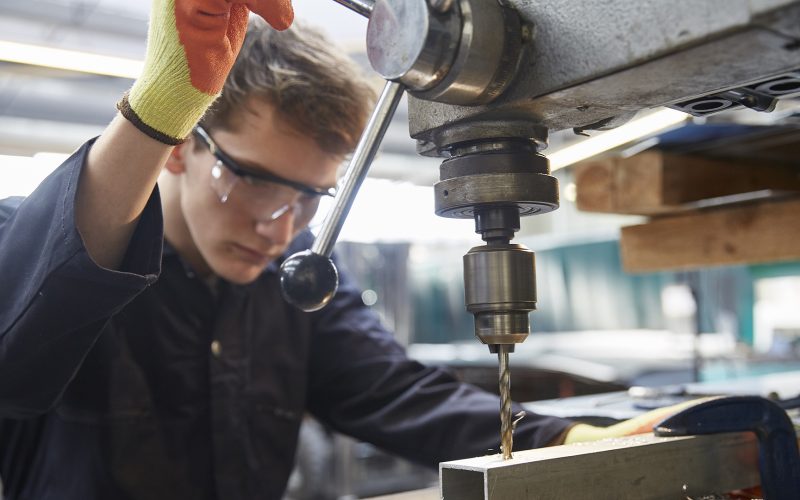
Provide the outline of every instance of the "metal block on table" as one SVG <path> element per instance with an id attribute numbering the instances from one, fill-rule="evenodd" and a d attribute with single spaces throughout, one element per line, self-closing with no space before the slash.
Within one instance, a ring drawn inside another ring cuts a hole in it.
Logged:
<path id="1" fill-rule="evenodd" d="M 757 440 L 752 433 L 728 433 L 724 434 L 679 438 L 663 438 L 647 435 L 516 452 L 512 460 L 503 460 L 497 455 L 440 463 L 440 480 L 442 500 L 462 500 L 605 499 L 613 500 L 628 499 L 670 499 L 700 496 L 751 487 L 759 484 Z"/>

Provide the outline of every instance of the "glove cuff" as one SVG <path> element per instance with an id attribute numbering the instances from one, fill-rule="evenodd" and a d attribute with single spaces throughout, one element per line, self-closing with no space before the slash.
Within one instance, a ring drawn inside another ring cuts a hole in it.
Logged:
<path id="1" fill-rule="evenodd" d="M 183 143 L 186 139 L 172 137 L 155 129 L 144 122 L 132 108 L 128 99 L 128 93 L 127 91 L 116 105 L 122 116 L 126 118 L 130 122 L 137 128 L 146 135 L 162 143 L 173 146 Z"/>
<path id="2" fill-rule="evenodd" d="M 136 81 L 132 89 L 122 97 L 117 107 L 123 116 L 145 134 L 165 144 L 174 145 L 183 142 L 200 120 L 207 109 L 220 94 L 210 95 L 199 91 L 187 83 L 188 78 L 165 71 L 159 77 L 149 78 L 146 73 Z"/>

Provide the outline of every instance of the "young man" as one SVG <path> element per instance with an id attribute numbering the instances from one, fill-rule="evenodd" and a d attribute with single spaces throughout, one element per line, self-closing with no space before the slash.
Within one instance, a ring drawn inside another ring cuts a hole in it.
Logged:
<path id="1" fill-rule="evenodd" d="M 498 398 L 455 381 L 447 372 L 411 361 L 365 305 L 346 275 L 332 304 L 310 315 L 292 308 L 281 298 L 276 270 L 282 259 L 312 242 L 305 229 L 321 197 L 330 195 L 342 157 L 354 147 L 368 112 L 369 93 L 352 66 L 313 31 L 300 29 L 279 33 L 256 21 L 220 98 L 198 126 L 194 125 L 219 91 L 244 35 L 247 11 L 242 3 L 223 0 L 155 0 L 145 72 L 119 106 L 122 112 L 99 138 L 84 145 L 28 198 L 0 203 L 0 265 L 5 285 L 0 300 L 0 468 L 6 498 L 47 500 L 142 499 L 279 499 L 291 471 L 300 421 L 307 411 L 333 428 L 433 467 L 440 461 L 481 455 L 498 446 Z M 561 419 L 530 415 L 518 425 L 514 440 L 520 450 L 560 442 L 571 423 Z M 291 6 L 272 1 L 247 3 L 280 29 L 291 23 Z"/>

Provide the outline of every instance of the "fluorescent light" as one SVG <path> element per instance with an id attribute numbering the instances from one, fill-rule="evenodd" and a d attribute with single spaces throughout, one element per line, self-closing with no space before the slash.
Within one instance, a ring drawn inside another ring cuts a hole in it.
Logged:
<path id="1" fill-rule="evenodd" d="M 0 60 L 16 63 L 53 68 L 95 74 L 134 79 L 140 75 L 143 65 L 142 61 L 137 60 L 41 46 L 4 41 L 0 41 Z"/>
<path id="2" fill-rule="evenodd" d="M 555 151 L 547 156 L 549 160 L 552 172 L 625 144 L 663 130 L 685 121 L 690 116 L 679 111 L 665 108 L 629 122 L 612 130 L 603 132 L 574 144 Z"/>

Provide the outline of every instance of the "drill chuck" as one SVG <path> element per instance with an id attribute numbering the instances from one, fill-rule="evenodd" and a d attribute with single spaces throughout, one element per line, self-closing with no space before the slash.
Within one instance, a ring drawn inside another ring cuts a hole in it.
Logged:
<path id="1" fill-rule="evenodd" d="M 480 340 L 494 350 L 496 345 L 510 345 L 513 351 L 513 344 L 524 342 L 530 331 L 529 313 L 536 308 L 535 253 L 522 245 L 505 243 L 474 247 L 464 257 L 465 295 L 467 310 L 475 315 L 475 333 Z"/>

